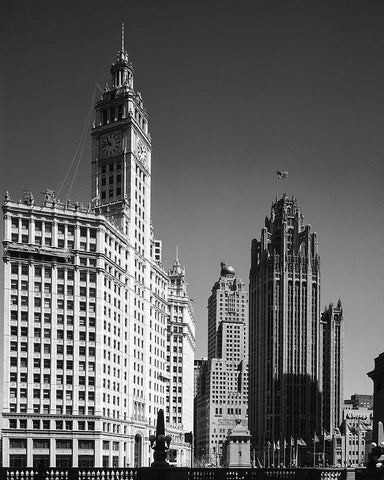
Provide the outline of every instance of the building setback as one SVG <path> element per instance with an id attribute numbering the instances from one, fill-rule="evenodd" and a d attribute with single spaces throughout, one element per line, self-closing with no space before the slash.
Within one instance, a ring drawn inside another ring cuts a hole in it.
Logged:
<path id="1" fill-rule="evenodd" d="M 235 274 L 234 268 L 222 262 L 219 280 L 213 286 L 211 295 L 208 300 L 208 361 L 199 363 L 200 376 L 198 380 L 196 422 L 196 458 L 203 458 L 210 463 L 220 465 L 223 445 L 229 431 L 240 421 L 243 425 L 247 426 L 248 420 L 248 293 L 243 282 Z"/>
<path id="2" fill-rule="evenodd" d="M 36 204 L 31 193 L 26 191 L 21 201 L 13 201 L 7 193 L 4 204 L 4 392 L 2 414 L 3 466 L 22 467 L 42 466 L 77 467 L 147 466 L 151 459 L 148 437 L 155 432 L 158 409 L 166 409 L 166 398 L 176 387 L 177 399 L 172 405 L 167 432 L 172 435 L 173 448 L 179 451 L 178 462 L 190 463 L 190 451 L 184 442 L 184 431 L 191 431 L 193 402 L 192 390 L 194 337 L 193 315 L 184 287 L 175 286 L 176 277 L 172 273 L 170 278 L 161 263 L 161 242 L 154 238 L 151 223 L 151 140 L 148 127 L 148 118 L 141 95 L 133 86 L 133 68 L 123 45 L 111 69 L 112 79 L 95 105 L 96 116 L 92 129 L 92 200 L 88 207 L 58 200 L 53 191 L 46 191 L 42 205 Z M 178 338 L 177 362 L 168 359 L 166 353 Z M 173 377 L 171 366 L 177 365 L 176 381 Z M 177 409 L 174 423 L 173 408 Z"/>
<path id="3" fill-rule="evenodd" d="M 249 340 L 250 348 L 249 365 L 249 426 L 261 459 L 267 443 L 279 440 L 281 444 L 292 436 L 305 438 L 307 446 L 315 431 L 319 432 L 321 424 L 321 378 L 320 311 L 319 307 L 320 293 L 320 261 L 318 251 L 317 233 L 311 233 L 311 226 L 304 226 L 304 218 L 297 205 L 297 200 L 285 195 L 272 205 L 270 217 L 265 220 L 260 240 L 252 240 L 250 277 Z"/>
<path id="4" fill-rule="evenodd" d="M 350 396 L 352 397 L 349 399 L 344 400 L 344 408 L 346 408 L 346 406 L 350 406 L 350 408 L 357 408 L 362 407 L 372 409 L 373 407 L 373 395 L 371 394 L 360 394 L 356 393 Z"/>

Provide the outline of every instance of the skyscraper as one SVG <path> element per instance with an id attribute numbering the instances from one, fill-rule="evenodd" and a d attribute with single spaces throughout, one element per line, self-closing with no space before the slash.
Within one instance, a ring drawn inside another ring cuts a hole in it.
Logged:
<path id="1" fill-rule="evenodd" d="M 236 276 L 233 267 L 222 263 L 219 280 L 213 286 L 211 295 L 208 300 L 208 360 L 206 366 L 201 365 L 200 387 L 196 393 L 202 397 L 197 399 L 197 406 L 196 419 L 197 431 L 195 432 L 197 456 L 204 456 L 212 463 L 219 464 L 222 453 L 222 446 L 229 430 L 236 426 L 236 420 L 240 420 L 246 426 L 248 421 L 248 293 L 243 282 Z"/>
<path id="2" fill-rule="evenodd" d="M 194 373 L 195 327 L 194 313 L 187 291 L 187 283 L 185 279 L 185 270 L 180 263 L 177 255 L 175 263 L 168 273 L 169 281 L 168 290 L 169 318 L 167 330 L 167 367 L 169 374 L 169 383 L 166 388 L 166 422 L 173 427 L 183 432 L 193 432 L 193 417 Z M 183 457 L 181 464 L 190 465 Z M 184 451 L 180 454 L 184 456 Z"/>
<path id="3" fill-rule="evenodd" d="M 344 328 L 343 310 L 340 299 L 336 306 L 330 304 L 324 311 L 321 316 L 322 360 L 322 381 L 323 391 L 322 395 L 323 399 L 323 427 L 327 432 L 332 434 L 335 428 L 339 428 L 342 421 L 342 413 L 344 400 L 343 377 L 343 350 Z"/>
<path id="4" fill-rule="evenodd" d="M 292 436 L 298 436 L 310 440 L 315 430 L 319 431 L 321 422 L 321 406 L 320 311 L 319 307 L 320 287 L 320 264 L 317 235 L 311 232 L 311 226 L 304 226 L 304 218 L 298 207 L 296 199 L 284 196 L 272 204 L 270 217 L 266 219 L 260 240 L 253 240 L 251 248 L 249 342 L 251 346 L 249 358 L 249 426 L 256 445 L 261 452 L 267 442 L 288 439 Z"/>
<path id="5" fill-rule="evenodd" d="M 151 222 L 151 142 L 147 115 L 141 94 L 133 89 L 134 74 L 122 39 L 122 46 L 111 68 L 112 79 L 95 105 L 96 116 L 92 129 L 92 200 L 88 207 L 58 200 L 53 191 L 47 190 L 42 205 L 36 204 L 31 192 L 25 191 L 22 201 L 13 201 L 7 193 L 3 207 L 4 217 L 4 393 L 2 413 L 3 466 L 112 467 L 148 465 L 151 460 L 148 438 L 155 430 L 157 411 L 166 407 L 166 391 L 172 381 L 166 356 L 169 313 L 168 294 L 171 298 L 172 315 L 178 305 L 177 321 L 182 329 L 174 337 L 186 337 L 180 344 L 187 367 L 177 372 L 176 387 L 185 402 L 181 415 L 177 415 L 177 425 L 167 427 L 175 449 L 185 450 L 183 422 L 191 429 L 192 394 L 188 399 L 187 381 L 193 378 L 194 321 L 191 315 L 184 317 L 184 311 L 189 310 L 187 297 L 182 298 L 161 263 L 161 242 L 155 240 Z"/>

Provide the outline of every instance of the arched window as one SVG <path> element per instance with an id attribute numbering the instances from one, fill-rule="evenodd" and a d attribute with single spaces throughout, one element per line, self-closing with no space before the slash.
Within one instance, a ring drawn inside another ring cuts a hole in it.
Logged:
<path id="1" fill-rule="evenodd" d="M 142 437 L 138 434 L 135 435 L 134 455 L 134 467 L 141 467 L 142 451 Z"/>

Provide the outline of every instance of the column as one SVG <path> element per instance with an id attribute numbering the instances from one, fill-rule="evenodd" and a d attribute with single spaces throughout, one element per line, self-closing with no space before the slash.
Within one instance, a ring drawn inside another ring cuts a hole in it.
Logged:
<path id="1" fill-rule="evenodd" d="M 125 466 L 124 463 L 124 443 L 121 441 L 119 441 L 119 453 L 118 451 L 119 457 L 119 461 L 118 465 L 120 469 L 121 468 Z"/>
<path id="2" fill-rule="evenodd" d="M 75 438 L 73 440 L 72 460 L 72 465 L 74 468 L 78 468 L 78 440 L 79 439 Z"/>
<path id="3" fill-rule="evenodd" d="M 27 440 L 27 467 L 33 467 L 33 456 L 32 451 L 33 445 L 33 441 L 31 437 L 28 437 Z"/>
<path id="4" fill-rule="evenodd" d="M 102 463 L 102 439 L 100 438 L 96 438 L 95 441 L 94 460 L 94 467 L 96 468 L 100 468 L 103 466 Z"/>
<path id="5" fill-rule="evenodd" d="M 9 438 L 5 436 L 3 438 L 3 442 L 2 461 L 2 466 L 6 468 L 9 468 Z"/>
<path id="6" fill-rule="evenodd" d="M 56 442 L 55 438 L 50 438 L 50 460 L 49 465 L 52 467 L 56 467 Z"/>

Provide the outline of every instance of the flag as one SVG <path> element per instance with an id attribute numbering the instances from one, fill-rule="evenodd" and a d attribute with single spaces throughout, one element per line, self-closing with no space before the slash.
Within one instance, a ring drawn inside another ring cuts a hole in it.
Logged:
<path id="1" fill-rule="evenodd" d="M 276 450 L 276 445 L 274 441 L 272 445 L 273 446 L 273 450 Z"/>
<path id="2" fill-rule="evenodd" d="M 288 444 L 287 443 L 284 437 L 284 448 L 286 448 Z"/>
<path id="3" fill-rule="evenodd" d="M 271 447 L 271 443 L 272 442 L 268 441 L 266 443 L 267 448 L 269 449 Z"/>
<path id="4" fill-rule="evenodd" d="M 279 439 L 276 443 L 276 449 L 279 450 L 280 448 L 280 444 Z"/>
<path id="5" fill-rule="evenodd" d="M 314 432 L 314 436 L 312 440 L 314 444 L 315 443 L 318 443 L 320 441 L 318 436 L 317 436 L 316 432 Z"/>
<path id="6" fill-rule="evenodd" d="M 288 171 L 277 171 L 276 174 L 279 179 L 283 179 L 288 177 Z"/>
<path id="7" fill-rule="evenodd" d="M 332 439 L 332 435 L 329 433 L 324 429 L 323 430 L 323 436 L 325 441 L 331 441 Z"/>
<path id="8" fill-rule="evenodd" d="M 301 446 L 305 446 L 307 445 L 305 441 L 300 437 L 298 437 L 297 442 L 297 444 Z"/>
<path id="9" fill-rule="evenodd" d="M 294 446 L 295 444 L 294 438 L 291 436 L 290 443 L 291 446 Z"/>

